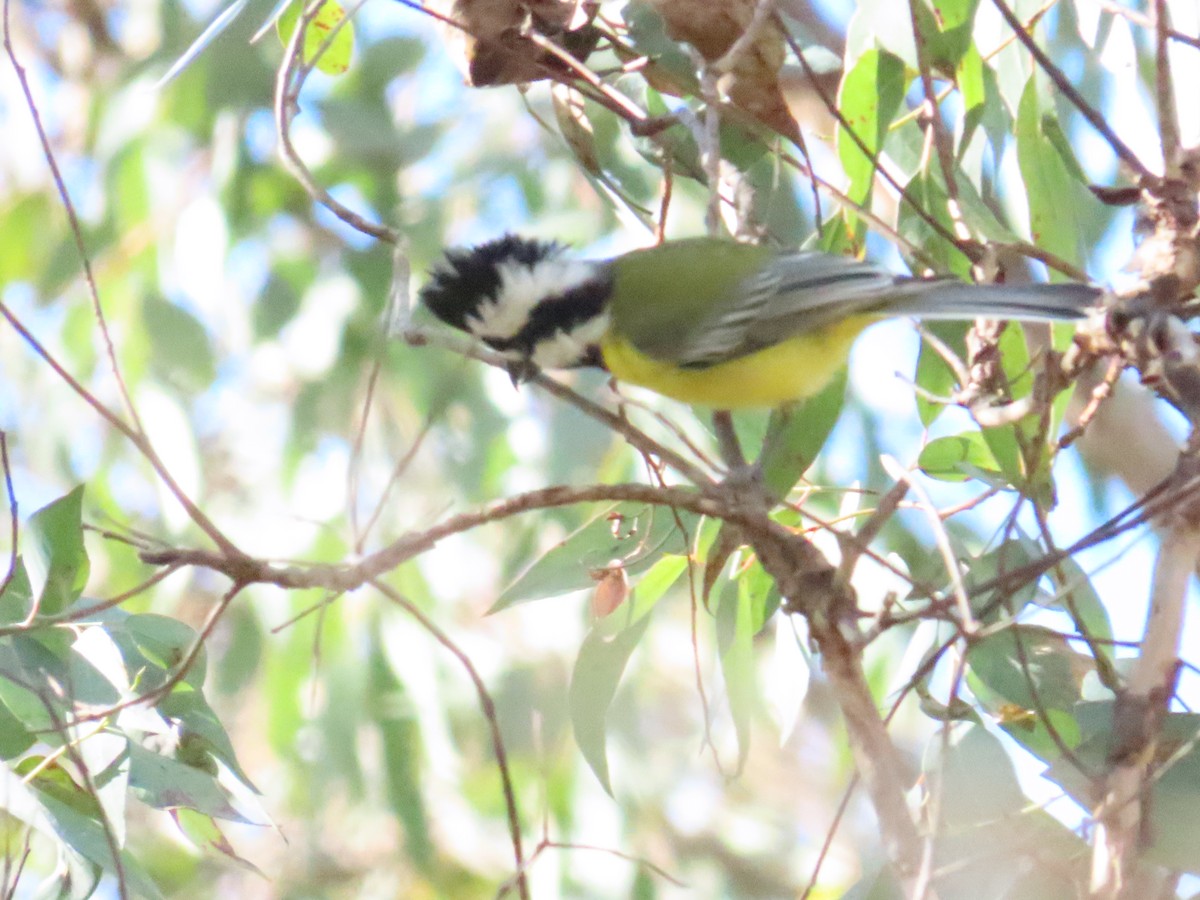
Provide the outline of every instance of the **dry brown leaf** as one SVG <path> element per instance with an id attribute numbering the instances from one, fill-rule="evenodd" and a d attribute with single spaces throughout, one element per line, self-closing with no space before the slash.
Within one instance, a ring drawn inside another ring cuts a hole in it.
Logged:
<path id="1" fill-rule="evenodd" d="M 597 5 L 587 0 L 449 0 L 427 0 L 426 6 L 457 25 L 443 26 L 447 50 L 470 86 L 481 87 L 534 82 L 564 69 L 564 62 L 535 44 L 527 35 L 532 30 L 552 41 L 583 62 L 595 47 L 600 35 L 591 24 Z"/>
<path id="2" fill-rule="evenodd" d="M 762 24 L 752 40 L 729 62 L 728 69 L 720 79 L 718 87 L 732 104 L 791 140 L 799 142 L 799 129 L 788 108 L 779 81 L 779 74 L 786 56 L 785 36 L 777 20 L 773 18 Z M 724 0 L 718 3 L 711 0 L 649 0 L 663 19 L 668 33 L 673 39 L 691 44 L 708 63 L 715 63 L 722 60 L 753 21 L 758 0 Z"/>

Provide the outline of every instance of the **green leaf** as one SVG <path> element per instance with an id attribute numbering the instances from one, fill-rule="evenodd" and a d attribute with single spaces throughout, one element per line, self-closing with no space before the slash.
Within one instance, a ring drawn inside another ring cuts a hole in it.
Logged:
<path id="1" fill-rule="evenodd" d="M 650 620 L 649 614 L 632 612 L 625 615 L 614 615 L 597 621 L 583 642 L 573 670 L 568 699 L 575 740 L 586 761 L 607 793 L 612 794 L 606 749 L 606 728 L 607 714 L 628 660 L 644 634 Z M 640 604 L 626 604 L 626 609 L 633 609 Z"/>
<path id="2" fill-rule="evenodd" d="M 940 272 L 948 272 L 967 280 L 970 275 L 970 262 L 945 235 L 953 235 L 955 226 L 949 211 L 949 198 L 942 181 L 940 166 L 932 165 L 922 169 L 905 186 L 905 199 L 899 206 L 898 231 L 922 251 L 922 259 Z M 927 221 L 927 217 L 940 224 L 942 230 L 937 230 Z M 926 216 L 919 215 L 917 210 L 923 210 Z"/>
<path id="3" fill-rule="evenodd" d="M 1112 641 L 1113 637 L 1112 625 L 1107 610 L 1093 586 L 1087 574 L 1073 557 L 1068 556 L 1058 562 L 1047 574 L 1054 584 L 1058 595 L 1057 605 L 1070 615 L 1079 634 L 1084 637 L 1095 660 L 1097 669 L 1106 685 L 1114 688 L 1118 682 L 1115 673 Z"/>
<path id="4" fill-rule="evenodd" d="M 129 783 L 140 800 L 151 806 L 161 809 L 185 808 L 216 817 L 246 823 L 250 822 L 231 805 L 228 793 L 211 773 L 132 744 L 129 748 L 130 758 Z"/>
<path id="5" fill-rule="evenodd" d="M 41 283 L 47 276 L 47 266 L 54 244 L 49 238 L 59 231 L 49 203 L 49 194 L 10 195 L 5 197 L 0 212 L 0 230 L 6 237 L 0 244 L 0 284 L 13 284 L 19 282 Z"/>
<path id="6" fill-rule="evenodd" d="M 989 444 L 978 430 L 939 438 L 932 440 L 923 448 L 918 459 L 918 466 L 925 474 L 943 481 L 966 481 L 976 477 L 981 473 L 999 473 L 999 466 Z"/>
<path id="7" fill-rule="evenodd" d="M 488 612 L 494 613 L 520 603 L 556 596 L 591 587 L 594 583 L 591 573 L 606 566 L 614 559 L 625 560 L 626 574 L 632 577 L 654 565 L 663 549 L 681 550 L 687 548 L 698 517 L 694 514 L 662 507 L 625 503 L 612 507 L 596 516 L 534 562 L 505 590 Z M 679 533 L 676 515 L 688 533 Z"/>
<path id="8" fill-rule="evenodd" d="M 183 833 L 198 847 L 219 853 L 243 868 L 265 879 L 268 877 L 249 861 L 237 854 L 236 850 L 213 818 L 185 808 L 172 810 L 172 816 Z"/>
<path id="9" fill-rule="evenodd" d="M 1045 551 L 1030 539 L 1023 537 L 1006 541 L 996 548 L 969 561 L 967 572 L 969 597 L 972 612 L 984 625 L 991 625 L 1004 618 L 1014 618 L 1041 595 L 1037 578 L 1026 578 L 1006 583 L 1006 576 L 1042 559 Z M 1001 586 L 985 590 L 975 586 L 983 584 L 997 580 Z"/>
<path id="10" fill-rule="evenodd" d="M 104 825 L 100 818 L 102 812 L 94 797 L 76 784 L 64 769 L 53 765 L 43 769 L 28 781 L 37 802 L 57 837 L 71 850 L 109 874 L 115 875 L 115 864 Z M 124 851 L 120 851 L 121 866 L 131 895 L 141 898 L 159 898 L 161 894 L 157 887 L 133 857 Z M 38 756 L 25 759 L 15 770 L 18 775 L 30 772 L 42 760 Z M 7 789 L 12 790 L 14 785 L 8 784 Z"/>
<path id="11" fill-rule="evenodd" d="M 688 556 L 673 554 L 665 554 L 637 581 L 636 590 L 640 602 L 656 602 L 687 571 L 689 560 Z"/>
<path id="12" fill-rule="evenodd" d="M 136 614 L 128 617 L 124 624 L 124 632 L 128 634 L 145 660 L 159 669 L 164 676 L 175 671 L 185 659 L 197 640 L 197 633 L 187 624 L 179 620 L 156 614 Z M 206 672 L 206 653 L 201 649 L 186 675 L 183 683 L 199 688 L 203 686 Z"/>
<path id="13" fill-rule="evenodd" d="M 960 62 L 956 80 L 961 91 L 964 106 L 960 142 L 958 151 L 960 158 L 965 152 L 977 127 L 982 125 L 994 155 L 998 156 L 1003 153 L 1005 144 L 1012 131 L 1012 117 L 1000 94 L 995 70 L 983 61 L 973 43 Z M 959 180 L 960 192 L 964 183 L 972 184 L 968 181 Z"/>
<path id="14" fill-rule="evenodd" d="M 621 10 L 621 16 L 627 26 L 629 39 L 634 48 L 648 59 L 670 79 L 671 84 L 663 84 L 653 70 L 647 73 L 647 79 L 655 89 L 664 90 L 669 87 L 673 91 L 682 90 L 688 93 L 696 93 L 699 88 L 692 59 L 687 51 L 667 35 L 662 16 L 655 9 L 652 3 L 645 0 L 632 0 Z"/>
<path id="15" fill-rule="evenodd" d="M 1017 156 L 1028 199 L 1030 239 L 1034 244 L 1070 262 L 1078 263 L 1081 255 L 1080 235 L 1087 233 L 1081 218 L 1079 185 L 1046 131 L 1042 104 L 1036 74 L 1028 80 L 1019 104 L 1016 125 Z"/>
<path id="16" fill-rule="evenodd" d="M 89 561 L 83 542 L 82 519 L 82 501 L 85 487 L 80 485 L 64 496 L 31 515 L 27 528 L 27 542 L 32 545 L 33 552 L 30 557 L 30 565 L 34 570 L 34 576 L 42 585 L 39 602 L 40 613 L 44 616 L 52 616 L 64 610 L 78 599 L 86 583 L 90 569 Z"/>
<path id="17" fill-rule="evenodd" d="M 303 39 L 303 58 L 306 63 L 316 62 L 316 68 L 325 74 L 338 75 L 348 70 L 354 46 L 354 34 L 353 23 L 348 21 L 342 24 L 345 17 L 344 9 L 334 0 L 324 0 L 314 16 L 308 23 Z M 277 29 L 283 45 L 287 46 L 308 4 L 302 0 L 296 0 L 283 11 L 277 22 Z"/>
<path id="18" fill-rule="evenodd" d="M 936 734 L 930 739 L 929 752 L 924 764 L 926 780 L 940 779 L 940 813 L 939 830 L 953 831 L 998 822 L 1021 813 L 1028 803 L 1022 792 L 1010 759 L 1000 742 L 981 725 L 965 723 L 950 727 L 949 735 Z"/>
<path id="19" fill-rule="evenodd" d="M 1175 870 L 1200 874 L 1200 843 L 1196 839 L 1195 811 L 1200 800 L 1200 715 L 1193 713 L 1169 713 L 1162 725 L 1153 776 L 1150 780 L 1151 794 L 1144 805 L 1149 817 L 1145 830 L 1150 845 L 1143 852 L 1146 861 Z M 1075 709 L 1083 739 L 1076 751 L 1078 760 L 1092 773 L 1106 770 L 1114 736 L 1113 712 L 1114 701 L 1080 703 Z M 1080 773 L 1075 760 L 1063 759 L 1052 761 L 1045 774 L 1083 804 L 1094 803 L 1092 781 L 1086 772 Z"/>
<path id="20" fill-rule="evenodd" d="M 0 596 L 0 627 L 24 621 L 33 607 L 33 591 L 23 559 L 18 555 L 8 582 Z"/>
<path id="21" fill-rule="evenodd" d="M 772 413 L 760 465 L 765 486 L 773 496 L 781 498 L 786 496 L 815 459 L 835 426 L 844 404 L 847 375 L 843 369 L 822 391 L 800 403 L 776 410 Z"/>
<path id="22" fill-rule="evenodd" d="M 873 185 L 875 166 L 873 159 L 882 150 L 884 139 L 905 94 L 905 66 L 899 58 L 885 51 L 871 49 L 863 53 L 844 77 L 839 94 L 838 105 L 848 126 L 860 140 L 856 142 L 841 124 L 837 129 L 837 148 L 848 182 L 847 195 L 855 202 L 866 205 Z"/>
<path id="23" fill-rule="evenodd" d="M 192 314 L 180 307 L 156 297 L 148 297 L 143 305 L 143 317 L 155 370 L 168 380 L 190 391 L 199 391 L 209 386 L 216 378 L 216 365 L 208 334 L 203 326 Z"/>
<path id="24" fill-rule="evenodd" d="M 954 72 L 966 54 L 974 48 L 972 37 L 975 13 L 980 0 L 931 0 L 932 10 L 923 2 L 913 0 L 912 8 L 916 14 L 918 28 L 925 45 L 925 56 L 932 68 L 943 73 Z"/>
<path id="25" fill-rule="evenodd" d="M 202 754 L 211 756 L 223 763 L 238 780 L 253 792 L 258 792 L 239 762 L 230 739 L 221 722 L 198 690 L 187 690 L 185 681 L 183 688 L 178 687 L 158 703 L 156 708 L 163 717 L 178 724 L 181 735 L 179 754 L 195 758 Z"/>
<path id="26" fill-rule="evenodd" d="M 932 398 L 949 398 L 953 393 L 957 384 L 957 377 L 953 369 L 926 340 L 922 340 L 919 349 L 915 381 L 922 391 L 916 393 L 917 410 L 922 424 L 927 427 L 946 409 L 947 403 Z M 927 322 L 924 327 L 949 348 L 963 348 L 968 324 L 959 322 Z"/>
<path id="27" fill-rule="evenodd" d="M 1080 697 L 1080 687 L 1084 674 L 1091 669 L 1091 659 L 1073 651 L 1062 637 L 1040 627 L 1015 625 L 971 645 L 968 655 L 968 684 L 987 709 L 997 716 L 1004 730 L 1040 758 L 1051 762 L 1061 756 L 1060 743 L 1073 748 L 1080 742 L 1080 728 L 1072 712 Z"/>
<path id="28" fill-rule="evenodd" d="M 18 757 L 30 748 L 36 740 L 33 734 L 25 728 L 22 722 L 10 711 L 5 703 L 0 702 L 0 759 L 9 760 Z M 0 676 L 0 682 L 6 682 L 4 678 Z M 0 700 L 4 695 L 0 693 Z"/>
<path id="29" fill-rule="evenodd" d="M 730 711 L 737 737 L 739 750 L 736 771 L 740 775 L 750 749 L 750 727 L 756 699 L 760 694 L 753 643 L 754 637 L 761 628 L 761 622 L 756 614 L 756 605 L 761 613 L 761 598 L 755 598 L 750 579 L 738 578 L 726 583 L 717 612 L 718 648 Z"/>

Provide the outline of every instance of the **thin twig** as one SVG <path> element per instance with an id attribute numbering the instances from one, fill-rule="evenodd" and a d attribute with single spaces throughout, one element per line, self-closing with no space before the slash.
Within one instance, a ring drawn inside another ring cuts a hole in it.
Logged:
<path id="1" fill-rule="evenodd" d="M 977 627 L 958 561 L 955 557 L 949 536 L 932 500 L 921 484 L 894 458 L 885 454 L 879 458 L 883 468 L 895 481 L 907 483 L 911 491 L 916 495 L 918 503 L 934 533 L 935 543 L 942 558 L 944 568 L 958 604 L 960 621 L 959 626 L 966 636 L 973 634 Z"/>
<path id="2" fill-rule="evenodd" d="M 0 300 L 0 313 L 39 357 L 43 359 L 69 387 L 111 425 L 127 438 L 146 459 L 171 493 L 187 512 L 189 517 L 223 552 L 233 555 L 241 552 L 196 505 L 180 487 L 164 464 L 144 432 L 127 424 L 103 404 L 57 361 L 20 321 L 5 303 Z"/>
<path id="3" fill-rule="evenodd" d="M 276 80 L 275 103 L 275 118 L 281 158 L 284 164 L 313 200 L 323 206 L 346 224 L 362 233 L 390 244 L 399 242 L 399 233 L 386 226 L 372 222 L 335 200 L 329 192 L 317 182 L 295 149 L 291 139 L 290 128 L 293 110 L 298 103 L 298 97 L 303 84 L 303 78 L 298 78 L 294 88 L 291 83 L 293 74 L 299 64 L 300 49 L 303 45 L 304 26 L 324 0 L 311 0 L 302 19 L 289 40 Z"/>
<path id="4" fill-rule="evenodd" d="M 925 96 L 925 112 L 930 135 L 941 169 L 947 196 L 947 208 L 958 237 L 968 241 L 971 236 L 962 215 L 959 198 L 957 172 L 959 167 L 954 157 L 953 139 L 942 118 L 933 79 L 926 38 L 919 24 L 917 13 L 917 4 L 921 0 L 909 0 L 910 17 L 921 83 Z"/>
<path id="5" fill-rule="evenodd" d="M 501 779 L 508 824 L 517 873 L 517 886 L 521 900 L 529 900 L 529 890 L 526 877 L 519 814 L 504 742 L 494 701 L 483 680 L 470 658 L 443 630 L 418 607 L 387 584 L 373 578 L 367 583 L 414 618 L 426 632 L 451 653 L 465 670 L 475 689 L 480 707 L 488 724 L 493 751 Z"/>
<path id="6" fill-rule="evenodd" d="M 699 486 L 712 485 L 715 480 L 701 468 L 678 453 L 656 441 L 621 415 L 613 412 L 585 397 L 543 372 L 539 372 L 529 382 L 560 400 L 564 401 L 623 437 L 638 451 L 658 458 L 684 478 Z M 501 356 L 448 329 L 430 329 L 411 327 L 402 332 L 400 337 L 411 346 L 435 345 L 501 369 L 505 368 L 506 362 Z"/>
<path id="7" fill-rule="evenodd" d="M 150 705 L 171 693 L 189 674 L 204 648 L 206 642 L 230 604 L 246 585 L 235 581 L 209 613 L 191 645 L 185 651 L 181 660 L 161 685 L 145 693 L 130 697 L 94 712 L 76 716 L 67 724 L 73 727 L 79 724 L 108 718 L 125 709 L 141 705 Z"/>
<path id="8" fill-rule="evenodd" d="M 1111 0 L 1096 0 L 1103 10 L 1113 15 L 1120 16 L 1145 29 L 1151 29 L 1155 27 L 1151 18 L 1131 8 L 1122 5 Z M 1182 33 L 1173 29 L 1168 29 L 1167 34 L 1173 40 L 1200 49 L 1200 38 Z"/>
<path id="9" fill-rule="evenodd" d="M 841 111 L 836 102 L 825 90 L 796 39 L 789 33 L 785 31 L 785 40 L 800 63 L 819 98 L 850 140 L 872 163 L 873 169 L 895 190 L 900 203 L 906 203 L 927 226 L 957 249 L 973 263 L 975 254 L 969 245 L 949 230 L 933 215 L 914 200 L 911 195 L 883 163 L 878 154 L 871 151 L 862 137 Z"/>
<path id="10" fill-rule="evenodd" d="M 1141 179 L 1152 183 L 1156 178 L 1136 155 L 1115 133 L 1101 114 L 1083 98 L 1063 72 L 1054 63 L 1023 26 L 1004 0 L 993 0 L 994 4 L 1016 36 L 1034 58 L 1038 65 L 1054 83 L 1057 89 L 1075 106 L 1084 117 L 1105 139 L 1119 158 Z"/>
<path id="11" fill-rule="evenodd" d="M 106 321 L 92 267 L 91 257 L 85 243 L 76 210 L 59 168 L 24 69 L 18 60 L 11 38 L 9 0 L 3 0 L 3 42 L 6 53 L 17 77 L 41 143 L 43 156 L 49 166 L 60 200 L 68 218 L 69 226 L 78 253 L 94 315 L 100 330 L 108 363 L 115 380 L 126 411 L 137 433 L 144 434 L 144 429 L 130 397 L 117 360 L 115 348 Z"/>

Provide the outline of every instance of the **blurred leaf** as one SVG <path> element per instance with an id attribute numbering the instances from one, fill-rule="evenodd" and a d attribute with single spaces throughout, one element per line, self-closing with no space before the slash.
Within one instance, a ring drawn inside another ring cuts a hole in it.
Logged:
<path id="1" fill-rule="evenodd" d="M 211 690 L 224 695 L 234 695 L 254 684 L 260 669 L 263 655 L 266 651 L 262 626 L 254 612 L 246 605 L 239 604 L 233 606 L 225 615 L 224 624 L 228 626 L 228 639 L 218 665 L 214 665 L 214 681 Z"/>
<path id="2" fill-rule="evenodd" d="M 1171 712 L 1163 723 L 1150 781 L 1151 793 L 1146 804 L 1149 819 L 1146 830 L 1149 845 L 1144 851 L 1146 861 L 1178 871 L 1200 874 L 1200 846 L 1195 839 L 1195 810 L 1200 798 L 1200 750 L 1196 739 L 1200 736 L 1200 714 Z M 1045 776 L 1060 785 L 1081 803 L 1094 802 L 1088 772 L 1080 772 L 1076 763 L 1081 762 L 1092 772 L 1105 771 L 1114 735 L 1113 715 L 1114 701 L 1079 703 L 1075 711 L 1082 734 L 1076 760 L 1060 759 L 1051 761 Z"/>
<path id="3" fill-rule="evenodd" d="M 594 584 L 590 573 L 607 566 L 614 559 L 624 560 L 627 574 L 632 577 L 654 565 L 663 549 L 686 549 L 698 518 L 692 513 L 638 504 L 619 504 L 596 516 L 529 566 L 501 595 L 489 611 L 489 615 L 520 603 L 561 595 L 590 587 Z M 676 521 L 677 514 L 688 534 L 680 534 Z"/>
<path id="4" fill-rule="evenodd" d="M 944 481 L 966 481 L 976 477 L 982 472 L 999 474 L 999 467 L 988 443 L 979 431 L 969 431 L 957 435 L 941 437 L 929 442 L 921 451 L 918 461 L 919 468 L 926 474 Z"/>
<path id="5" fill-rule="evenodd" d="M 968 682 L 971 689 L 989 711 L 996 715 L 1005 731 L 1042 759 L 1052 761 L 1061 755 L 1060 742 L 1073 749 L 1080 741 L 1080 730 L 1072 711 L 1080 698 L 1080 687 L 1085 674 L 1091 670 L 1091 659 L 1077 653 L 1058 635 L 1034 626 L 1014 625 L 972 645 L 968 657 Z"/>
<path id="6" fill-rule="evenodd" d="M 221 762 L 242 784 L 252 791 L 259 792 L 237 759 L 232 743 L 221 722 L 200 692 L 186 689 L 186 681 L 183 688 L 178 687 L 158 702 L 157 708 L 161 715 L 176 724 L 180 733 L 180 744 L 177 752 L 182 758 L 193 757 L 194 764 L 201 765 L 201 759 L 210 755 Z"/>
<path id="7" fill-rule="evenodd" d="M 216 379 L 216 367 L 210 340 L 202 324 L 190 313 L 178 306 L 155 297 L 148 297 L 143 304 L 143 320 L 149 340 L 155 367 L 165 378 L 190 391 L 199 391 L 209 386 Z"/>
<path id="8" fill-rule="evenodd" d="M 47 195 L 38 193 L 6 198 L 0 210 L 0 229 L 6 237 L 0 244 L 0 283 L 7 286 L 21 282 L 44 284 L 47 263 L 54 245 L 51 237 L 57 230 L 53 223 L 52 208 Z"/>
<path id="9" fill-rule="evenodd" d="M 726 582 L 717 611 L 718 641 L 722 673 L 731 715 L 738 739 L 738 758 L 734 774 L 740 774 L 745 764 L 750 748 L 750 725 L 760 691 L 757 675 L 753 638 L 762 627 L 755 606 L 761 615 L 761 594 L 757 599 L 749 579 L 737 578 Z"/>
<path id="10" fill-rule="evenodd" d="M 694 63 L 686 50 L 667 36 L 662 17 L 647 0 L 632 0 L 622 8 L 621 16 L 627 26 L 630 41 L 637 51 L 653 62 L 653 68 L 647 72 L 647 81 L 655 90 L 676 95 L 681 93 L 694 94 L 699 90 Z"/>
<path id="11" fill-rule="evenodd" d="M 383 742 L 388 803 L 403 827 L 407 853 L 420 869 L 428 869 L 434 862 L 435 850 L 422 790 L 423 759 L 420 727 L 404 685 L 395 675 L 380 644 L 381 634 L 376 627 L 372 632 L 372 651 L 368 662 L 370 683 L 368 712 L 376 724 Z"/>
<path id="12" fill-rule="evenodd" d="M 231 804 L 227 793 L 212 774 L 132 744 L 129 748 L 130 760 L 130 786 L 141 800 L 151 806 L 161 809 L 186 808 L 200 813 L 243 823 L 248 822 Z"/>
<path id="13" fill-rule="evenodd" d="M 968 592 L 972 612 L 983 624 L 991 625 L 1005 618 L 1015 618 L 1039 597 L 1038 579 L 1026 577 L 1020 580 L 1012 578 L 1012 574 L 1027 566 L 1041 561 L 1045 553 L 1037 544 L 1025 537 L 1005 541 L 995 548 L 967 562 Z M 981 586 L 990 581 L 999 581 L 999 587 L 985 589 Z"/>
<path id="14" fill-rule="evenodd" d="M 847 375 L 844 368 L 817 394 L 801 402 L 772 412 L 762 458 L 759 463 L 763 474 L 764 485 L 773 496 L 784 498 L 816 458 L 836 424 L 844 404 Z"/>
<path id="15" fill-rule="evenodd" d="M 197 632 L 184 622 L 164 616 L 153 614 L 130 615 L 124 622 L 124 630 L 133 640 L 138 650 L 144 659 L 161 670 L 164 674 L 173 673 L 185 659 L 197 640 Z M 206 672 L 206 654 L 202 648 L 184 678 L 184 683 L 200 688 L 203 684 Z"/>
<path id="16" fill-rule="evenodd" d="M 1069 613 L 1077 630 L 1086 640 L 1105 685 L 1115 688 L 1118 683 L 1115 673 L 1112 641 L 1114 637 L 1108 612 L 1085 571 L 1073 557 L 1065 557 L 1047 572 L 1057 591 L 1057 605 Z"/>
<path id="17" fill-rule="evenodd" d="M 953 394 L 958 381 L 954 371 L 927 340 L 922 340 L 919 349 L 915 380 L 921 390 L 914 394 L 921 424 L 928 427 L 947 407 L 947 402 L 938 402 L 944 397 L 947 401 Z M 928 322 L 923 326 L 947 347 L 961 350 L 969 324 L 958 322 Z"/>
<path id="18" fill-rule="evenodd" d="M 993 153 L 998 155 L 1003 152 L 1006 140 L 1012 131 L 1012 116 L 1000 95 L 995 68 L 983 61 L 976 47 L 972 45 L 964 56 L 959 65 L 957 81 L 962 92 L 964 105 L 962 131 L 959 148 L 959 156 L 963 154 L 970 142 L 976 128 L 982 125 Z"/>
<path id="19" fill-rule="evenodd" d="M 979 724 L 964 724 L 948 726 L 950 736 L 935 735 L 930 739 L 928 755 L 924 764 L 925 778 L 940 779 L 941 815 L 939 830 L 958 830 L 966 827 L 1002 821 L 1021 812 L 1029 804 L 1020 788 L 1011 760 L 998 740 Z"/>
<path id="20" fill-rule="evenodd" d="M 268 877 L 250 862 L 238 854 L 215 820 L 211 817 L 187 808 L 171 809 L 172 816 L 183 833 L 198 847 L 218 853 L 264 879 Z"/>
<path id="21" fill-rule="evenodd" d="M 838 105 L 849 128 L 853 130 L 856 140 L 847 133 L 846 126 L 839 125 L 837 133 L 838 154 L 849 182 L 846 194 L 855 202 L 866 206 L 874 182 L 875 160 L 881 151 L 887 131 L 905 94 L 905 69 L 902 61 L 888 52 L 872 49 L 863 53 L 845 75 L 839 92 Z M 856 229 L 855 218 L 850 218 L 852 224 Z"/>
<path id="22" fill-rule="evenodd" d="M 334 0 L 324 0 L 313 17 L 308 21 L 303 39 L 303 59 L 305 63 L 315 63 L 318 70 L 329 75 L 339 75 L 348 70 L 354 47 L 354 24 L 346 20 L 343 8 Z M 281 42 L 287 47 L 308 6 L 305 0 L 295 0 L 283 10 L 276 23 Z"/>
<path id="23" fill-rule="evenodd" d="M 569 706 L 576 743 L 589 766 L 607 793 L 612 794 L 606 749 L 606 724 L 608 711 L 629 658 L 643 636 L 650 621 L 648 602 L 639 599 L 623 608 L 627 611 L 597 620 L 581 646 L 573 671 L 569 691 Z"/>
<path id="24" fill-rule="evenodd" d="M 968 655 L 969 668 L 979 684 L 995 697 L 1028 710 L 1041 708 L 1070 711 L 1079 700 L 1079 686 L 1085 673 L 1091 669 L 1090 660 L 1073 650 L 1063 638 L 1054 632 L 1034 626 L 1014 625 L 973 644 Z"/>
<path id="25" fill-rule="evenodd" d="M 553 84 L 551 88 L 552 105 L 560 132 L 578 164 L 594 176 L 602 176 L 603 172 L 596 154 L 593 129 L 589 119 L 582 94 L 565 84 Z"/>
<path id="26" fill-rule="evenodd" d="M 1079 236 L 1086 232 L 1080 221 L 1079 185 L 1046 131 L 1042 101 L 1036 75 L 1029 79 L 1021 98 L 1016 123 L 1017 156 L 1029 205 L 1030 239 L 1040 247 L 1070 262 L 1078 264 L 1080 259 Z M 1055 126 L 1052 131 L 1060 133 Z"/>
<path id="27" fill-rule="evenodd" d="M 0 626 L 10 625 L 24 620 L 33 607 L 33 591 L 23 559 L 17 556 L 8 582 L 0 596 Z"/>
<path id="28" fill-rule="evenodd" d="M 38 603 L 40 616 L 54 616 L 78 599 L 86 583 L 90 569 L 88 557 L 83 543 L 81 518 L 84 487 L 80 485 L 67 494 L 36 512 L 29 519 L 25 537 L 27 546 L 31 546 L 30 564 L 34 569 L 34 579 L 42 585 Z"/>
<path id="29" fill-rule="evenodd" d="M 33 745 L 36 740 L 34 736 L 8 708 L 4 702 L 0 702 L 0 758 L 6 760 L 12 760 L 24 753 Z M 5 692 L 0 689 L 0 701 L 2 701 Z M 0 675 L 0 684 L 8 680 Z"/>
<path id="30" fill-rule="evenodd" d="M 857 60 L 860 56 L 878 49 L 898 57 L 909 71 L 918 70 L 910 9 L 908 4 L 897 3 L 892 0 L 859 0 L 854 7 L 854 13 L 847 28 L 845 57 L 847 61 Z"/>
<path id="31" fill-rule="evenodd" d="M 975 13 L 980 0 L 930 0 L 930 6 L 920 0 L 914 0 L 911 7 L 915 13 L 928 60 L 933 68 L 944 73 L 954 72 L 968 52 L 973 49 L 972 37 Z"/>
<path id="32" fill-rule="evenodd" d="M 1076 860 L 1075 880 L 1085 880 L 1087 846 L 1065 826 L 1030 802 L 1021 790 L 1011 758 L 999 740 L 980 724 L 957 724 L 930 739 L 926 760 L 924 780 L 931 785 L 931 794 L 937 797 L 938 818 L 934 843 L 934 888 L 939 896 L 1026 898 L 1026 893 L 1013 893 L 1012 884 L 1032 870 L 1038 872 L 1042 883 L 1058 883 Z"/>
<path id="33" fill-rule="evenodd" d="M 899 205 L 898 231 L 913 245 L 921 249 L 923 265 L 926 261 L 940 273 L 951 273 L 960 278 L 969 280 L 971 262 L 946 235 L 954 235 L 955 225 L 949 211 L 949 198 L 943 183 L 940 168 L 935 165 L 925 167 L 912 178 L 905 187 L 905 201 Z M 940 225 L 940 229 L 934 227 L 929 220 Z M 923 211 L 925 215 L 919 215 L 918 210 Z"/>
<path id="34" fill-rule="evenodd" d="M 32 778 L 28 783 L 36 792 L 39 803 L 58 837 L 72 850 L 110 875 L 115 875 L 115 864 L 104 826 L 100 819 L 100 809 L 94 798 L 72 781 L 65 771 L 59 767 L 51 765 Z M 120 861 L 126 883 L 134 896 L 157 899 L 161 895 L 156 886 L 131 855 L 122 850 Z M 41 760 L 29 758 L 17 767 L 17 775 L 32 770 L 32 766 Z"/>

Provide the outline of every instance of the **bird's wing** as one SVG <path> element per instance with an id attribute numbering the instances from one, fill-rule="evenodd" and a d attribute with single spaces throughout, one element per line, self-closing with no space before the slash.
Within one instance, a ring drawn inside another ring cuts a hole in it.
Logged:
<path id="1" fill-rule="evenodd" d="M 922 279 L 895 275 L 876 263 L 815 251 L 773 255 L 761 248 L 718 241 L 672 242 L 650 252 L 661 253 L 680 244 L 679 254 L 707 253 L 720 264 L 690 270 L 680 261 L 664 268 L 675 273 L 670 280 L 658 283 L 647 297 L 626 290 L 624 303 L 637 306 L 636 327 L 631 316 L 624 334 L 645 355 L 687 368 L 703 368 L 729 361 L 857 316 L 913 316 L 937 319 L 967 319 L 985 317 L 1056 321 L 1079 319 L 1101 299 L 1102 290 L 1082 284 L 971 285 L 952 279 Z"/>
<path id="2" fill-rule="evenodd" d="M 903 289 L 892 274 L 882 267 L 845 257 L 817 252 L 801 252 L 774 257 L 766 266 L 742 280 L 722 297 L 670 352 L 670 359 L 683 367 L 702 368 L 740 357 L 853 316 L 873 312 L 887 305 L 889 297 Z"/>

